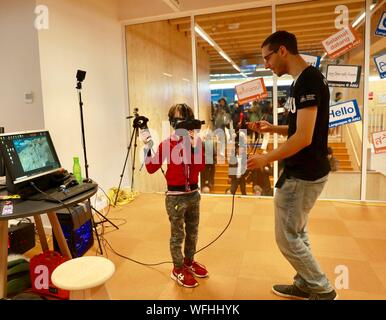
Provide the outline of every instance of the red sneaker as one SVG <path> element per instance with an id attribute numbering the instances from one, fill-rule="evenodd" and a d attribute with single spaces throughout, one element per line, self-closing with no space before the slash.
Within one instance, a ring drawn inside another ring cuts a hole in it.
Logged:
<path id="1" fill-rule="evenodd" d="M 190 288 L 196 287 L 199 284 L 186 267 L 178 268 L 174 268 L 171 274 L 171 278 L 176 281 L 179 285 Z"/>
<path id="2" fill-rule="evenodd" d="M 204 278 L 209 276 L 209 274 L 205 266 L 193 260 L 194 261 L 189 261 L 189 260 L 185 258 L 184 261 L 184 266 L 189 269 L 190 272 L 195 276 L 200 278 Z"/>

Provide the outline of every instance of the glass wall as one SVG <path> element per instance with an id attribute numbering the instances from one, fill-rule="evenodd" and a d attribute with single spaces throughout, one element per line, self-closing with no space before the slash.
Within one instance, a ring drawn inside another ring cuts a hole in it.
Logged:
<path id="1" fill-rule="evenodd" d="M 386 100 L 383 75 L 386 45 L 383 14 L 385 10 L 385 1 L 369 1 L 371 16 L 370 45 L 366 48 L 365 12 L 366 0 L 315 0 L 304 2 L 193 16 L 193 34 L 191 17 L 126 26 L 130 109 L 138 107 L 139 113 L 148 116 L 150 127 L 158 132 L 157 143 L 162 137 L 162 121 L 167 120 L 167 112 L 172 103 L 184 102 L 193 107 L 197 118 L 206 121 L 200 133 L 205 142 L 209 162 L 201 177 L 201 189 L 203 193 L 230 194 L 233 188 L 237 188 L 236 194 L 271 196 L 274 191 L 273 187 L 282 163 L 254 172 L 246 172 L 233 178 L 229 171 L 235 168 L 234 160 L 241 140 L 238 132 L 245 129 L 245 121 L 266 120 L 276 124 L 286 124 L 286 111 L 284 107 L 293 78 L 289 76 L 275 77 L 270 71 L 265 69 L 261 54 L 261 43 L 275 30 L 286 30 L 296 34 L 300 53 L 306 61 L 319 68 L 329 81 L 330 91 L 330 126 L 328 140 L 332 171 L 321 197 L 331 199 L 386 200 L 386 190 Z M 242 136 L 247 154 L 268 151 L 287 140 L 284 136 L 257 135 L 247 130 Z M 244 101 L 237 93 L 237 87 L 255 79 L 263 79 L 267 94 Z M 157 177 L 139 174 L 140 188 L 146 191 L 164 191 L 164 180 L 160 173 Z M 272 20 L 272 8 L 275 8 L 275 21 Z M 139 159 L 135 167 L 142 167 Z M 365 60 L 367 50 L 369 54 Z"/>
<path id="2" fill-rule="evenodd" d="M 270 84 L 272 75 L 270 71 L 265 70 L 260 51 L 260 47 L 265 38 L 271 34 L 272 28 L 272 13 L 271 6 L 251 9 L 195 16 L 196 50 L 208 59 L 210 82 L 208 87 L 199 79 L 198 84 L 200 117 L 208 119 L 203 135 L 207 152 L 207 159 L 213 158 L 213 163 L 208 163 L 201 177 L 201 183 L 202 191 L 206 193 L 223 194 L 229 194 L 236 190 L 236 194 L 273 196 L 273 183 L 272 168 L 268 166 L 262 170 L 246 171 L 242 163 L 243 151 L 245 156 L 258 152 L 263 152 L 262 145 L 263 137 L 247 130 L 246 121 L 256 121 L 268 116 L 271 105 L 269 99 L 240 100 L 235 87 L 252 79 L 265 77 Z M 265 148 L 272 148 L 272 142 L 267 136 Z M 208 88 L 210 92 L 209 101 L 205 97 Z M 268 92 L 272 94 L 272 84 Z M 205 110 L 204 115 L 200 110 Z"/>
<path id="3" fill-rule="evenodd" d="M 170 133 L 170 127 L 168 119 L 169 108 L 175 103 L 185 103 L 194 108 L 193 90 L 192 51 L 190 32 L 189 27 L 185 30 L 178 30 L 178 21 L 185 21 L 190 27 L 190 17 L 173 20 L 167 20 L 126 26 L 126 40 L 129 98 L 129 111 L 132 116 L 138 115 L 147 117 L 149 120 L 147 124 L 151 131 L 151 135 L 154 142 L 154 147 L 156 151 L 160 141 L 167 138 Z M 148 175 L 143 168 L 144 145 L 138 137 L 137 149 L 134 156 L 135 141 L 133 141 L 131 153 L 132 159 L 129 163 L 129 174 L 134 173 L 132 188 L 139 191 L 154 192 L 161 192 L 166 190 L 165 179 L 160 170 L 156 174 Z M 133 132 L 133 118 L 128 120 L 129 135 Z M 125 160 L 122 154 L 122 165 Z M 130 162 L 134 160 L 134 165 Z"/>
<path id="4" fill-rule="evenodd" d="M 366 199 L 371 200 L 386 200 L 386 80 L 381 77 L 382 71 L 384 78 L 386 69 L 386 25 L 385 14 L 386 6 L 384 1 L 374 1 L 371 7 L 370 35 L 369 80 L 368 109 L 366 143 L 367 167 L 366 190 Z"/>
<path id="5" fill-rule="evenodd" d="M 276 21 L 277 30 L 286 30 L 295 34 L 297 38 L 299 51 L 307 62 L 319 68 L 329 81 L 330 93 L 330 125 L 328 142 L 331 171 L 328 182 L 323 191 L 321 198 L 339 199 L 360 199 L 361 185 L 362 124 L 364 105 L 364 73 L 364 61 L 365 35 L 363 25 L 358 19 L 365 10 L 365 1 L 346 1 L 318 0 L 304 3 L 277 6 Z M 285 100 L 278 96 L 278 121 L 284 121 L 286 110 L 281 107 Z M 278 84 L 286 78 L 278 78 Z M 353 111 L 350 115 L 348 110 Z"/>

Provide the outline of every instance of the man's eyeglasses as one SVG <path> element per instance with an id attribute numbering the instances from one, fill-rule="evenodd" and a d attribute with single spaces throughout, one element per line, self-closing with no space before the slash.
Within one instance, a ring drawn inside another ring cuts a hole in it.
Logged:
<path id="1" fill-rule="evenodd" d="M 268 62 L 268 61 L 272 54 L 279 52 L 277 51 L 279 50 L 275 50 L 271 52 L 264 57 L 263 58 L 264 61 L 267 62 Z"/>

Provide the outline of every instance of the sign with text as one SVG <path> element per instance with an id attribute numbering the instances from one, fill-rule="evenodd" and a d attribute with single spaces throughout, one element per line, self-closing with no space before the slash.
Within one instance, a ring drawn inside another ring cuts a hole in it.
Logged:
<path id="1" fill-rule="evenodd" d="M 317 68 L 319 68 L 320 64 L 321 57 L 319 56 L 314 56 L 307 54 L 300 54 L 300 55 L 308 64 Z"/>
<path id="2" fill-rule="evenodd" d="M 374 56 L 374 61 L 378 71 L 381 79 L 386 78 L 386 53 L 383 54 L 379 56 L 375 57 Z"/>
<path id="3" fill-rule="evenodd" d="M 268 96 L 266 87 L 265 86 L 263 78 L 258 78 L 253 80 L 245 82 L 239 85 L 235 86 L 236 93 L 238 98 L 239 105 L 249 102 L 253 101 L 260 98 L 265 98 Z"/>
<path id="4" fill-rule="evenodd" d="M 330 106 L 329 111 L 329 128 L 335 127 L 349 123 L 352 123 L 361 120 L 361 117 L 357 102 L 355 99 Z"/>
<path id="5" fill-rule="evenodd" d="M 381 16 L 375 32 L 376 35 L 382 36 L 386 36 L 386 12 L 383 12 Z"/>
<path id="6" fill-rule="evenodd" d="M 361 71 L 361 66 L 347 65 L 327 65 L 326 77 L 330 87 L 341 87 L 358 88 L 359 86 Z"/>
<path id="7" fill-rule="evenodd" d="M 351 27 L 347 27 L 340 30 L 322 42 L 322 46 L 323 45 L 327 53 L 330 57 L 334 59 L 340 56 L 349 51 L 361 43 L 360 35 Z"/>
<path id="8" fill-rule="evenodd" d="M 373 132 L 372 135 L 373 144 L 375 153 L 377 154 L 382 153 L 386 153 L 386 131 L 381 131 L 379 132 Z"/>

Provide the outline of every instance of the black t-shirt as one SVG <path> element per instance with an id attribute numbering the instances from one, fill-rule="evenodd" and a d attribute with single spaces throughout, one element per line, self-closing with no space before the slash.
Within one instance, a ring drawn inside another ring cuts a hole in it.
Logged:
<path id="1" fill-rule="evenodd" d="M 309 66 L 301 73 L 296 81 L 291 85 L 290 96 L 285 106 L 289 109 L 288 118 L 288 138 L 292 136 L 296 131 L 297 112 L 301 109 L 314 106 L 317 106 L 317 116 L 312 139 L 312 143 L 295 154 L 285 159 L 284 160 L 285 171 L 287 175 L 306 180 L 316 180 L 328 174 L 330 170 L 329 161 L 327 157 L 328 128 L 329 118 L 329 105 L 330 95 L 327 81 L 319 70 L 314 67 Z"/>

